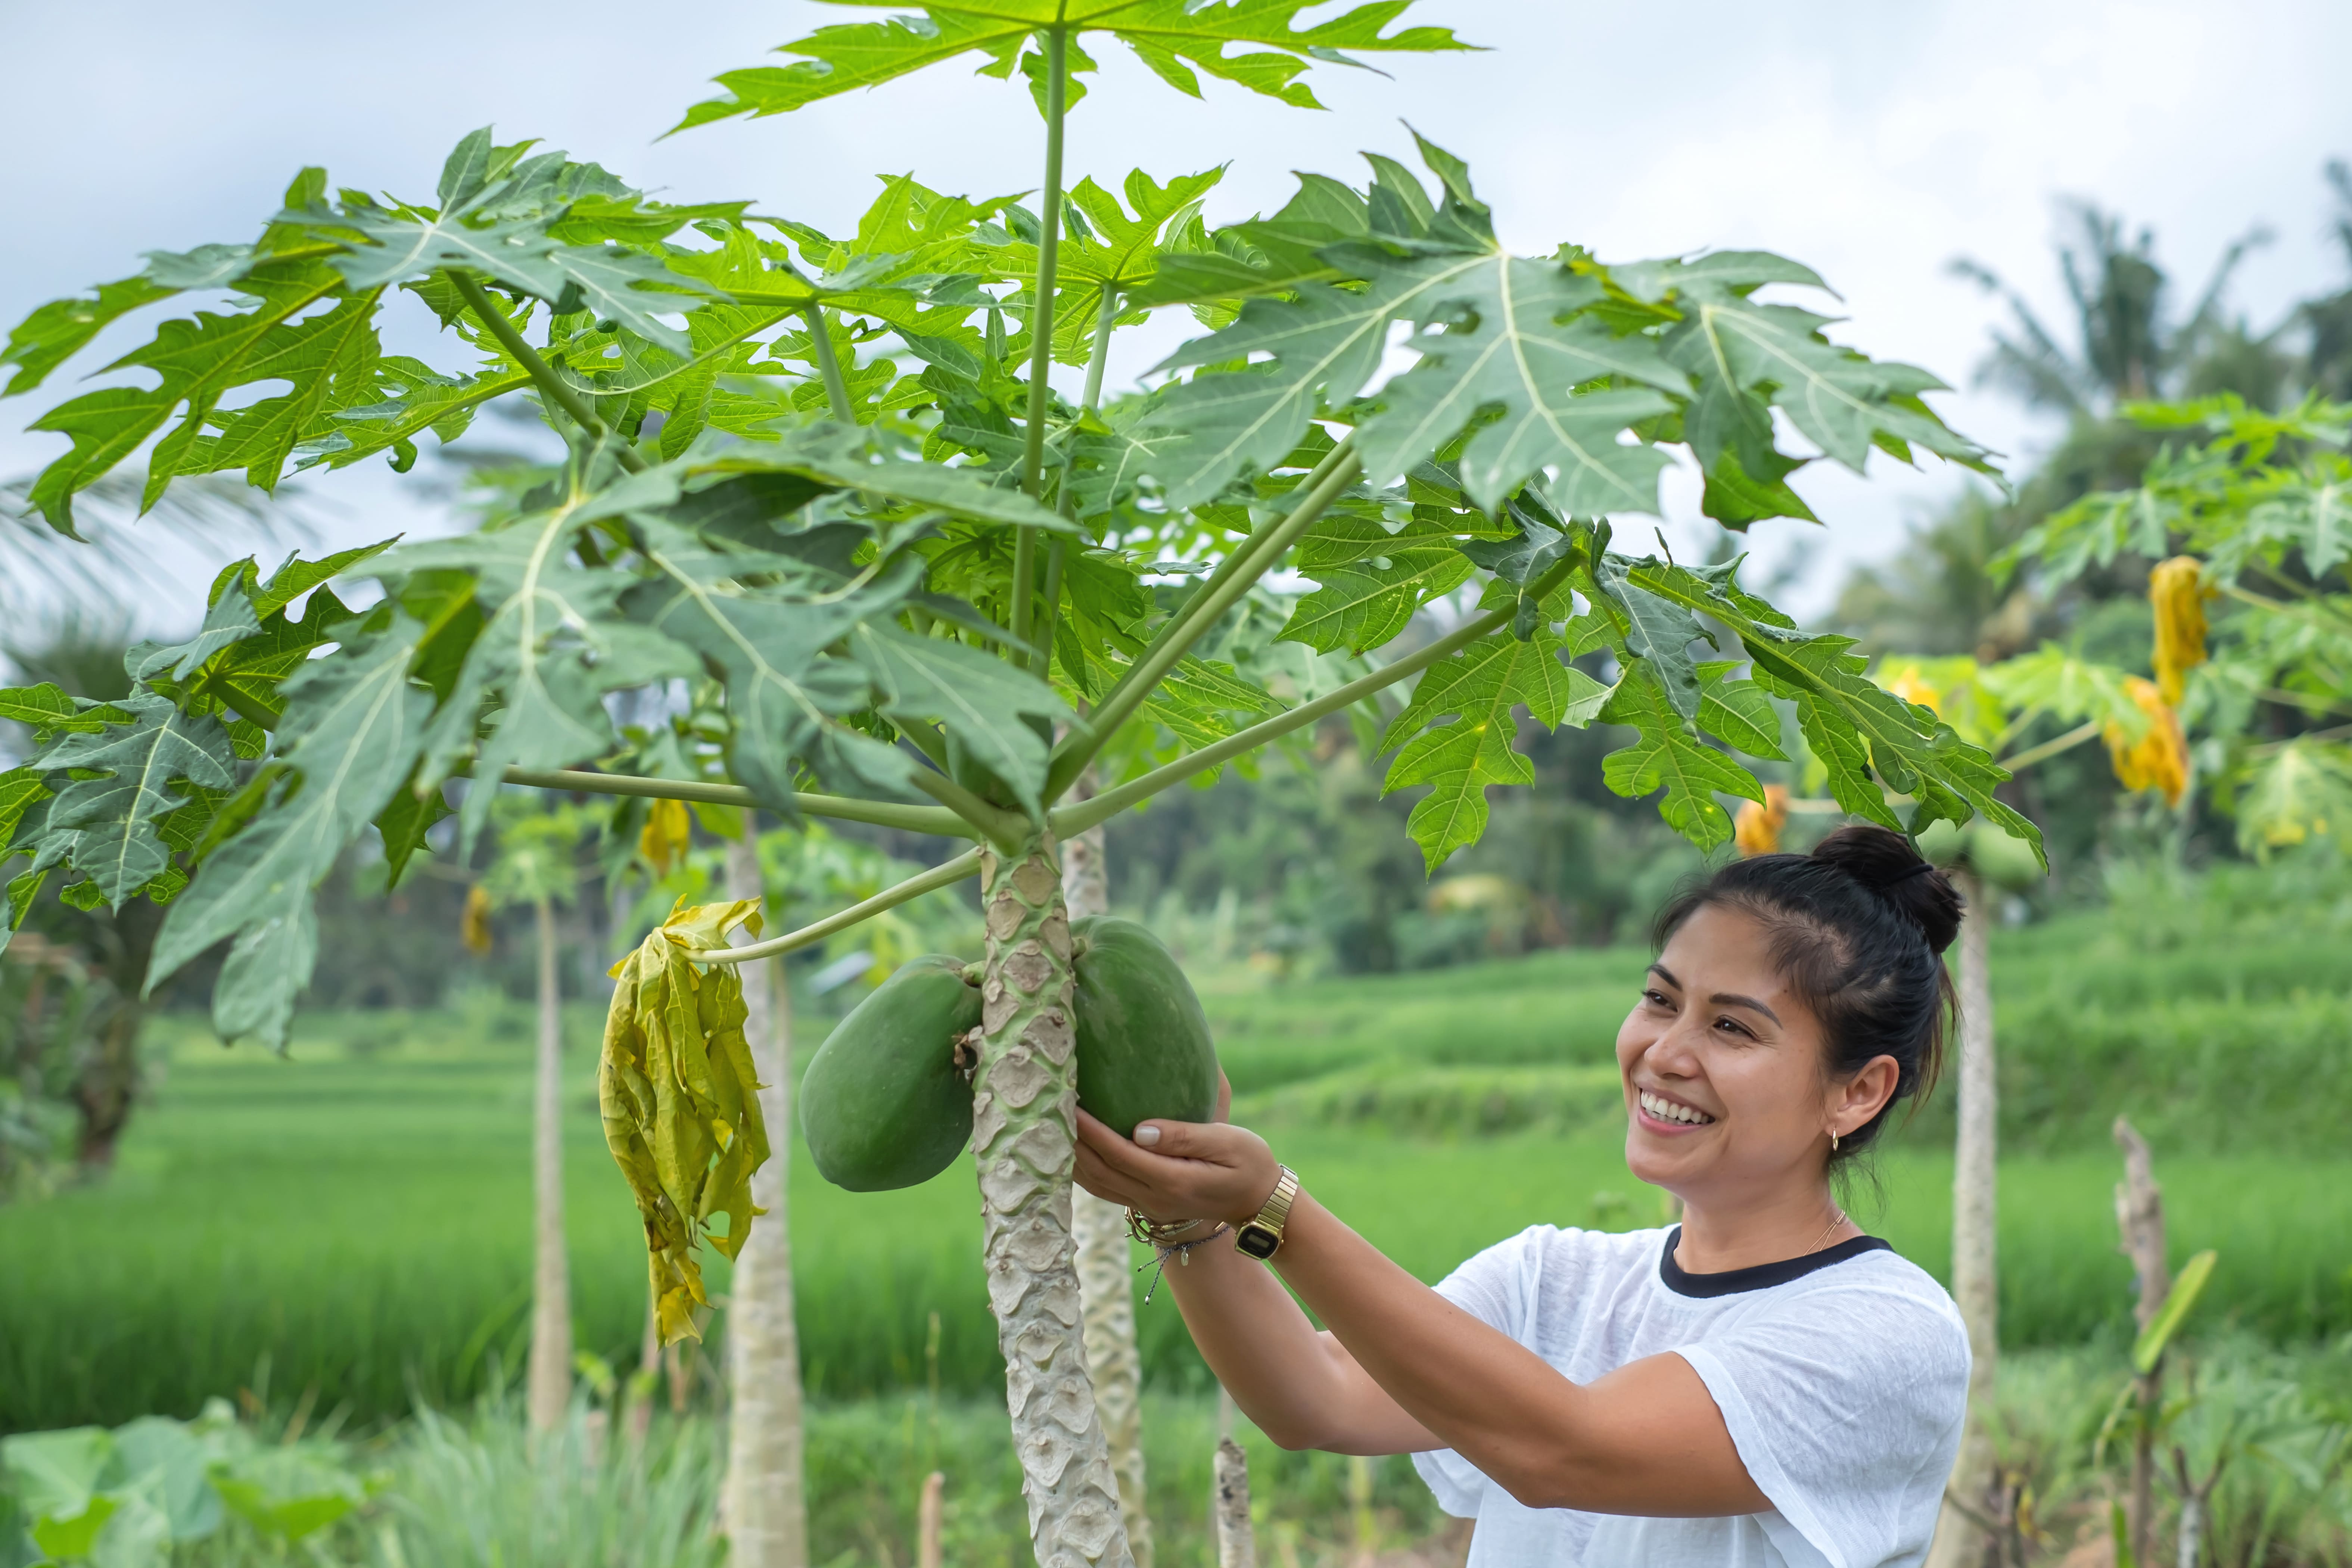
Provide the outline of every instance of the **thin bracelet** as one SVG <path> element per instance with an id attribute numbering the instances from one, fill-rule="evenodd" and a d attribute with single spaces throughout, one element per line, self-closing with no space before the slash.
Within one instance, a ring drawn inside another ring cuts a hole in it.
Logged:
<path id="1" fill-rule="evenodd" d="M 1231 1227 L 1226 1222 L 1220 1222 L 1215 1230 L 1206 1235 L 1186 1242 L 1156 1246 L 1156 1260 L 1153 1279 L 1147 1289 L 1141 1304 L 1148 1305 L 1163 1276 L 1166 1262 L 1172 1256 L 1183 1266 L 1188 1266 L 1191 1251 L 1228 1233 Z M 1136 1272 L 1140 1272 L 1144 1266 L 1138 1266 Z"/>

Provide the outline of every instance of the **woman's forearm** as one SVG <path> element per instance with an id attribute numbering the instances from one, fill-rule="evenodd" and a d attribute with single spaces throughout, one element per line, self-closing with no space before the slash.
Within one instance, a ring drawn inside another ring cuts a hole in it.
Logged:
<path id="1" fill-rule="evenodd" d="M 1221 1237 L 1192 1250 L 1188 1263 L 1170 1259 L 1164 1272 L 1197 1347 L 1237 1405 L 1268 1437 L 1286 1449 L 1319 1448 L 1366 1454 L 1416 1451 L 1439 1446 L 1433 1436 L 1402 1411 L 1328 1335 L 1318 1331 L 1271 1269 L 1235 1250 L 1229 1237 Z"/>

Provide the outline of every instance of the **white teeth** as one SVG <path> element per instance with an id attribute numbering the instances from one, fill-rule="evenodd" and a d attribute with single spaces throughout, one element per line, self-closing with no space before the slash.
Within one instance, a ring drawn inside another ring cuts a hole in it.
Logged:
<path id="1" fill-rule="evenodd" d="M 1716 1119 L 1704 1113 L 1664 1099 L 1643 1089 L 1639 1094 L 1639 1103 L 1645 1112 L 1659 1120 L 1687 1125 L 1708 1125 Z"/>

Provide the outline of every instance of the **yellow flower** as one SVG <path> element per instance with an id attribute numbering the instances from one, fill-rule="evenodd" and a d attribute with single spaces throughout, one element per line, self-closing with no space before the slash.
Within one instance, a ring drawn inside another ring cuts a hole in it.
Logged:
<path id="1" fill-rule="evenodd" d="M 1906 666 L 1898 669 L 1884 685 L 1890 693 L 1908 702 L 1925 707 L 1940 715 L 1946 693 L 1926 680 L 1916 666 Z"/>
<path id="2" fill-rule="evenodd" d="M 2127 694 L 2149 721 L 2146 732 L 2135 742 L 2118 722 L 2107 723 L 2103 733 L 2117 780 L 2130 790 L 2158 789 L 2170 805 L 2178 806 L 2188 787 L 2189 760 L 2185 739 L 2177 714 L 2154 682 L 2133 676 L 2125 682 Z"/>
<path id="3" fill-rule="evenodd" d="M 476 884 L 468 890 L 461 922 L 461 940 L 467 950 L 478 955 L 487 955 L 492 950 L 493 941 L 489 921 L 492 906 L 488 893 L 483 886 Z"/>
<path id="4" fill-rule="evenodd" d="M 690 844 L 690 826 L 688 809 L 682 802 L 673 799 L 657 799 L 653 802 L 639 838 L 638 848 L 657 877 L 667 875 L 683 858 Z"/>
<path id="5" fill-rule="evenodd" d="M 2166 560 L 2153 570 L 2149 583 L 2149 598 L 2155 613 L 2155 647 L 2153 659 L 2158 687 L 2166 703 L 2177 707 L 2182 700 L 2186 671 L 2206 661 L 2207 624 L 2204 613 L 2200 563 L 2194 557 L 2183 555 Z"/>
<path id="6" fill-rule="evenodd" d="M 1735 815 L 1735 842 L 1741 855 L 1750 857 L 1775 852 L 1788 816 L 1788 790 L 1781 784 L 1767 784 L 1764 802 L 1744 801 Z"/>

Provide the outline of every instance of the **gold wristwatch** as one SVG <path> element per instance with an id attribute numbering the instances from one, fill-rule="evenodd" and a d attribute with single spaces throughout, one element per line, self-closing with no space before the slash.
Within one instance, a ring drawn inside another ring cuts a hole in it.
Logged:
<path id="1" fill-rule="evenodd" d="M 1287 1166 L 1281 1166 L 1274 1192 L 1255 1215 L 1237 1227 L 1235 1245 L 1238 1251 L 1261 1261 L 1270 1260 L 1283 1242 L 1285 1226 L 1300 1187 L 1298 1178 Z"/>

